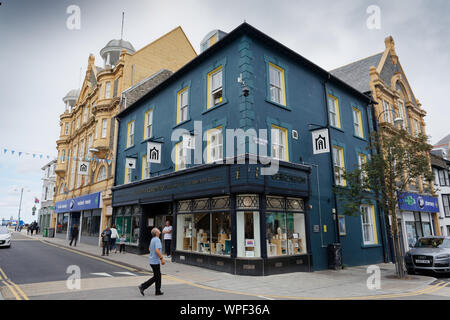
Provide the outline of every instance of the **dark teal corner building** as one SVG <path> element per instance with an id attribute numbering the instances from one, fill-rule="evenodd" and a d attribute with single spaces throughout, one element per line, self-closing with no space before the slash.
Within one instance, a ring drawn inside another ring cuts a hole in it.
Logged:
<path id="1" fill-rule="evenodd" d="M 328 245 L 341 243 L 343 263 L 348 266 L 382 263 L 387 255 L 385 217 L 375 203 L 361 207 L 361 212 L 351 217 L 340 215 L 340 206 L 333 192 L 333 185 L 346 186 L 341 172 L 354 168 L 370 158 L 369 137 L 372 128 L 371 99 L 288 48 L 244 22 L 228 35 L 219 30 L 209 33 L 202 43 L 202 53 L 136 102 L 121 111 L 117 117 L 119 124 L 116 161 L 115 184 L 113 191 L 113 219 L 120 233 L 126 234 L 128 248 L 138 253 L 147 253 L 153 227 L 162 228 L 168 219 L 173 225 L 171 254 L 174 261 L 237 274 L 264 275 L 297 271 L 313 271 L 329 268 Z"/>

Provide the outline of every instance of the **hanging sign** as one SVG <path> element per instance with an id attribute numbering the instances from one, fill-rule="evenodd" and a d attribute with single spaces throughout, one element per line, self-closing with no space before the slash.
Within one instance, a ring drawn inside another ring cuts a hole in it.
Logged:
<path id="1" fill-rule="evenodd" d="M 89 173 L 89 162 L 85 161 L 80 161 L 78 164 L 78 175 L 83 175 L 87 176 Z"/>
<path id="2" fill-rule="evenodd" d="M 126 168 L 131 169 L 136 169 L 136 158 L 126 158 Z"/>
<path id="3" fill-rule="evenodd" d="M 313 131 L 312 132 L 313 155 L 314 154 L 330 153 L 329 140 L 328 129 L 322 129 Z"/>
<path id="4" fill-rule="evenodd" d="M 147 148 L 147 161 L 150 163 L 161 163 L 161 147 L 162 147 L 161 143 L 149 142 L 148 141 Z"/>

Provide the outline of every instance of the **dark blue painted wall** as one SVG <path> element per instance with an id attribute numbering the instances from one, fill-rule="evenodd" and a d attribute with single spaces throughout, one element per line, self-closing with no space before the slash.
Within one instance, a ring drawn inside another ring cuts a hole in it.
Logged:
<path id="1" fill-rule="evenodd" d="M 178 127 L 192 131 L 194 127 L 193 120 L 203 120 L 203 131 L 222 124 L 224 129 L 251 128 L 260 129 L 269 127 L 272 123 L 289 129 L 289 156 L 290 162 L 312 164 L 311 187 L 312 195 L 308 203 L 313 208 L 309 211 L 311 242 L 314 270 L 327 268 L 327 245 L 336 241 L 336 224 L 333 218 L 332 209 L 336 207 L 332 189 L 334 177 L 330 161 L 330 154 L 312 155 L 312 141 L 309 124 L 327 126 L 326 103 L 324 85 L 326 78 L 317 74 L 307 66 L 279 53 L 276 47 L 244 36 L 224 47 L 174 81 L 168 80 L 165 88 L 147 100 L 139 102 L 133 106 L 133 110 L 120 116 L 116 180 L 116 185 L 124 184 L 125 156 L 137 157 L 137 168 L 133 174 L 133 181 L 141 179 L 141 160 L 146 151 L 146 143 L 142 140 L 144 129 L 144 113 L 149 107 L 154 107 L 153 124 L 153 137 L 164 137 L 162 163 L 150 165 L 153 175 L 175 171 L 170 154 L 175 143 L 171 141 L 171 132 Z M 332 142 L 343 147 L 346 169 L 351 170 L 357 163 L 357 152 L 367 152 L 369 131 L 372 130 L 370 116 L 367 120 L 367 101 L 337 83 L 330 80 L 327 84 L 327 92 L 339 98 L 341 129 L 332 128 L 330 133 Z M 378 263 L 383 261 L 381 242 L 382 235 L 380 222 L 376 213 L 377 220 L 378 246 L 366 247 L 362 246 L 361 216 L 346 217 L 347 235 L 341 237 L 345 265 L 356 265 Z M 269 60 L 285 69 L 287 107 L 279 106 L 268 101 L 268 79 L 267 64 Z M 206 93 L 207 73 L 219 65 L 224 64 L 224 99 L 225 103 L 206 112 Z M 176 92 L 189 84 L 189 121 L 176 127 Z M 352 106 L 358 107 L 362 113 L 365 140 L 354 136 Z M 135 120 L 135 146 L 125 150 L 126 143 L 127 124 L 130 120 Z M 250 95 L 243 98 L 241 86 L 236 80 L 241 73 L 250 90 Z M 297 130 L 299 134 L 298 140 L 292 139 L 292 130 Z M 322 225 L 321 232 L 313 232 L 313 225 Z M 226 147 L 224 138 L 224 154 Z"/>

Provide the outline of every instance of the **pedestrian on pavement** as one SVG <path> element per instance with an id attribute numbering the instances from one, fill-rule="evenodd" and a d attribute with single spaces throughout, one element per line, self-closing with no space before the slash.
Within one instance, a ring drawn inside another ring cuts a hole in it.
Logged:
<path id="1" fill-rule="evenodd" d="M 125 252 L 125 246 L 126 238 L 124 234 L 122 234 L 119 239 L 119 243 L 120 249 L 119 253 L 122 253 L 122 250 L 124 254 Z"/>
<path id="2" fill-rule="evenodd" d="M 104 256 L 106 250 L 106 254 L 108 257 L 109 253 L 110 243 L 111 235 L 111 231 L 108 225 L 104 231 L 103 231 L 101 235 L 102 239 L 102 243 L 103 247 L 102 252 L 102 256 Z"/>
<path id="3" fill-rule="evenodd" d="M 74 242 L 74 246 L 76 247 L 77 242 L 79 233 L 79 230 L 76 224 L 74 224 L 71 232 L 71 240 L 69 245 L 72 246 L 73 240 Z"/>
<path id="4" fill-rule="evenodd" d="M 147 281 L 138 286 L 140 292 L 144 297 L 144 291 L 154 283 L 155 283 L 155 295 L 163 295 L 163 292 L 161 292 L 161 275 L 160 264 L 164 265 L 165 261 L 161 253 L 162 246 L 161 241 L 159 237 L 161 233 L 158 228 L 153 228 L 151 232 L 152 238 L 149 249 L 150 251 L 150 257 L 149 262 L 153 272 L 153 277 Z"/>
<path id="5" fill-rule="evenodd" d="M 169 220 L 167 220 L 164 228 L 162 234 L 163 232 L 164 237 L 165 249 L 165 253 L 167 257 L 170 257 L 171 251 L 172 232 L 173 229 Z"/>
<path id="6" fill-rule="evenodd" d="M 110 251 L 112 252 L 113 249 L 115 249 L 115 253 L 117 253 L 116 241 L 119 235 L 118 236 L 118 232 L 115 226 L 116 225 L 112 225 L 111 229 L 111 236 Z"/>

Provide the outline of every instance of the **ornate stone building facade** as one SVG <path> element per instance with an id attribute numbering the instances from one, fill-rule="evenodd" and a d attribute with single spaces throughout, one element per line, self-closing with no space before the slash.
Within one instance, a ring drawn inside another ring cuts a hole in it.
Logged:
<path id="1" fill-rule="evenodd" d="M 405 144 L 415 143 L 415 137 L 421 134 L 426 135 L 426 125 L 425 120 L 426 112 L 414 94 L 396 51 L 394 39 L 390 36 L 385 39 L 385 47 L 384 51 L 374 55 L 331 71 L 332 74 L 348 83 L 355 88 L 367 94 L 371 94 L 376 103 L 374 107 L 374 118 L 378 124 L 380 133 L 390 135 L 400 134 L 400 126 L 410 134 L 402 136 Z M 440 235 L 439 214 L 436 212 L 404 211 L 399 209 L 398 217 L 403 236 L 403 243 L 405 250 L 409 244 L 420 236 L 433 234 Z M 422 197 L 433 196 L 433 185 L 423 179 L 419 179 L 407 187 L 414 197 Z"/>
<path id="2" fill-rule="evenodd" d="M 174 72 L 180 68 L 197 55 L 180 26 L 137 51 L 125 40 L 111 40 L 100 52 L 103 59 L 103 67 L 95 66 L 95 56 L 89 55 L 87 70 L 80 91 L 73 90 L 62 100 L 66 103 L 65 111 L 60 117 L 61 134 L 57 141 L 58 159 L 56 169 L 55 215 L 51 225 L 56 228 L 56 236 L 68 238 L 74 224 L 79 224 L 81 241 L 97 243 L 99 239 L 99 231 L 111 224 L 111 188 L 114 183 L 114 160 L 117 123 L 115 119 L 118 110 L 122 92 L 163 69 Z M 78 167 L 85 164 L 87 168 L 87 173 L 81 173 Z"/>

